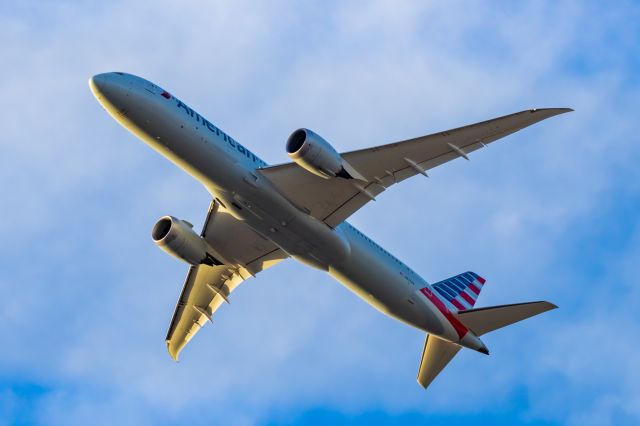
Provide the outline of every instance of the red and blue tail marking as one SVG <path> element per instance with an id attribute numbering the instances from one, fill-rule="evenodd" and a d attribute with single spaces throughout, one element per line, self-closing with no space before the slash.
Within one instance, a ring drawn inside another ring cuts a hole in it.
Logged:
<path id="1" fill-rule="evenodd" d="M 474 305 L 486 280 L 475 273 L 469 271 L 433 284 L 432 287 L 441 298 L 446 301 L 457 310 L 462 310 L 471 309 Z"/>

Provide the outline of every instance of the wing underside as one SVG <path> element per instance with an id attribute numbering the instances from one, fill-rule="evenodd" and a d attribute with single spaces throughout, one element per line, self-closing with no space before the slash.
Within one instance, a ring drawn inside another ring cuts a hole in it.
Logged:
<path id="1" fill-rule="evenodd" d="M 181 292 L 166 337 L 169 354 L 176 360 L 180 351 L 207 322 L 212 320 L 212 316 L 222 304 L 229 301 L 229 295 L 245 280 L 289 257 L 288 255 L 272 243 L 256 233 L 243 223 L 234 218 L 219 203 L 213 200 L 201 235 L 207 240 L 216 251 L 216 259 L 224 259 L 224 264 L 217 266 L 199 265 L 190 267 Z"/>
<path id="2" fill-rule="evenodd" d="M 461 157 L 467 158 L 468 154 L 510 134 L 550 117 L 570 111 L 566 107 L 529 110 L 450 130 L 412 139 L 371 148 L 343 153 L 342 156 L 366 181 L 338 178 L 324 179 L 308 172 L 294 163 L 289 163 L 261 169 L 261 173 L 274 183 L 277 189 L 293 203 L 313 216 L 334 227 L 340 223 L 387 188 L 417 174 L 425 174 L 429 170 L 451 160 Z"/>

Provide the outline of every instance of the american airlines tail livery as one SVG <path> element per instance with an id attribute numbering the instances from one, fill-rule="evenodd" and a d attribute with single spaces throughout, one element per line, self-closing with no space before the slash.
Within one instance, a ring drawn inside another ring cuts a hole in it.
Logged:
<path id="1" fill-rule="evenodd" d="M 485 278 L 467 271 L 431 285 L 398 259 L 347 222 L 347 218 L 388 188 L 416 174 L 426 176 L 430 169 L 460 157 L 467 159 L 470 153 L 490 143 L 547 118 L 570 111 L 566 108 L 533 109 L 454 129 L 376 147 L 341 153 L 319 135 L 308 129 L 295 129 L 286 142 L 286 151 L 293 162 L 270 167 L 255 154 L 172 94 L 145 79 L 121 72 L 98 74 L 89 80 L 90 89 L 99 102 L 116 121 L 203 184 L 213 196 L 202 231 L 198 235 L 190 223 L 172 216 L 164 216 L 152 227 L 152 238 L 161 249 L 190 265 L 166 338 L 169 353 L 174 359 L 223 302 L 229 303 L 230 294 L 243 281 L 290 257 L 307 265 L 325 271 L 369 304 L 383 313 L 427 333 L 417 378 L 425 389 L 463 346 L 488 355 L 488 350 L 480 337 L 484 334 L 555 308 L 553 304 L 543 301 L 475 308 L 476 301 L 485 284 Z"/>

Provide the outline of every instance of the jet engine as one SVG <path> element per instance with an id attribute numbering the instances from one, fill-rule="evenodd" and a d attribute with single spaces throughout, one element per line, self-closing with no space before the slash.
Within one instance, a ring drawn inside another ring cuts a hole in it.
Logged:
<path id="1" fill-rule="evenodd" d="M 312 131 L 308 129 L 301 128 L 293 132 L 288 139 L 286 145 L 286 149 L 290 158 L 300 166 L 310 172 L 316 175 L 326 179 L 333 177 L 339 177 L 347 179 L 351 179 L 355 178 L 365 180 L 358 172 L 353 169 L 327 141 Z"/>
<path id="2" fill-rule="evenodd" d="M 157 221 L 152 230 L 152 237 L 155 243 L 163 250 L 173 256 L 192 265 L 206 264 L 207 265 L 220 265 L 223 264 L 212 256 L 213 251 L 210 245 L 192 229 L 192 225 L 187 222 L 171 216 L 164 216 Z"/>

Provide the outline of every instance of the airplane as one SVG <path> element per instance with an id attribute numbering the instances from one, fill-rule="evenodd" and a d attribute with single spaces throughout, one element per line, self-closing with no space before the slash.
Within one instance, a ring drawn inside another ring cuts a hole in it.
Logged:
<path id="1" fill-rule="evenodd" d="M 469 154 L 497 140 L 540 121 L 572 110 L 568 108 L 531 109 L 466 126 L 398 142 L 341 153 L 315 132 L 305 128 L 296 129 L 286 141 L 285 148 L 292 162 L 270 166 L 250 150 L 171 93 L 145 79 L 121 71 L 97 74 L 89 79 L 90 90 L 107 112 L 121 125 L 204 185 L 212 197 L 201 233 L 194 232 L 192 223 L 172 216 L 162 216 L 152 228 L 152 240 L 165 252 L 189 264 L 189 269 L 166 335 L 166 344 L 171 357 L 177 361 L 180 352 L 223 303 L 229 303 L 230 295 L 240 283 L 289 258 L 326 272 L 370 305 L 386 315 L 424 332 L 426 336 L 417 377 L 418 384 L 426 388 L 462 347 L 489 355 L 488 349 L 480 337 L 485 334 L 555 308 L 554 304 L 542 301 L 476 308 L 475 303 L 486 281 L 475 272 L 467 272 L 430 284 L 406 265 L 345 220 L 390 187 L 416 175 L 428 176 L 429 170 L 457 158 L 469 159 Z"/>

